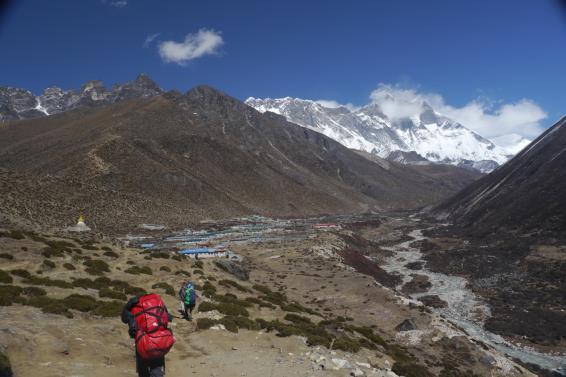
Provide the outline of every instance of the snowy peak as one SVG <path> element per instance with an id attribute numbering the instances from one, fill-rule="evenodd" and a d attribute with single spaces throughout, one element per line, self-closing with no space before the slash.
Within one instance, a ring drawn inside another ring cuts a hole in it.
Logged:
<path id="1" fill-rule="evenodd" d="M 91 80 L 82 85 L 79 91 L 66 90 L 56 87 L 46 88 L 41 95 L 35 96 L 30 92 L 24 89 L 9 87 L 0 87 L 0 121 L 26 119 L 51 115 L 82 107 L 93 107 L 110 104 L 129 99 L 155 96 L 164 92 L 147 74 L 140 74 L 134 81 L 121 84 L 115 84 L 110 91 L 105 86 L 101 80 Z"/>
<path id="2" fill-rule="evenodd" d="M 350 109 L 344 106 L 330 107 L 316 101 L 288 97 L 277 99 L 261 99 L 250 97 L 245 103 L 261 112 L 268 111 L 285 116 L 289 121 L 322 133 L 348 147 L 376 154 L 380 157 L 404 161 L 410 164 L 414 159 L 399 158 L 406 155 L 393 152 L 413 152 L 429 161 L 471 167 L 484 171 L 489 171 L 508 160 L 507 152 L 493 143 L 438 112 L 428 102 L 414 103 L 415 108 L 420 109 L 418 115 L 408 116 L 388 117 L 385 111 L 375 102 L 358 109 Z M 381 93 L 380 96 L 389 96 L 388 100 L 392 103 L 404 100 L 395 98 L 392 93 Z"/>

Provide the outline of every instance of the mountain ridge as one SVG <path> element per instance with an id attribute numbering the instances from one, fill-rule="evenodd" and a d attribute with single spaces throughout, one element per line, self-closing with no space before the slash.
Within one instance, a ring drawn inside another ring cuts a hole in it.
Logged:
<path id="1" fill-rule="evenodd" d="M 377 103 L 371 103 L 363 107 L 351 109 L 345 106 L 328 107 L 315 101 L 289 97 L 277 99 L 261 99 L 250 97 L 244 102 L 262 112 L 270 111 L 285 116 L 289 121 L 318 131 L 350 148 L 363 150 L 385 158 L 397 152 L 415 152 L 423 158 L 436 163 L 443 163 L 474 168 L 483 172 L 488 172 L 507 161 L 509 156 L 503 149 L 460 124 L 437 112 L 426 102 L 422 103 L 423 110 L 418 117 L 403 118 L 392 120 L 387 117 Z"/>

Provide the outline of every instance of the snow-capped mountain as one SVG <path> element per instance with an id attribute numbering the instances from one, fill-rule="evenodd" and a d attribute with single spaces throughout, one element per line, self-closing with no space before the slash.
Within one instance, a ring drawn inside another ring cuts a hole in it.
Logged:
<path id="1" fill-rule="evenodd" d="M 422 111 L 417 116 L 395 119 L 389 119 L 377 104 L 373 103 L 358 109 L 350 109 L 344 106 L 328 107 L 315 101 L 288 97 L 277 99 L 261 99 L 250 97 L 244 102 L 262 113 L 268 111 L 285 116 L 289 121 L 314 130 L 334 139 L 347 147 L 373 153 L 383 158 L 389 158 L 406 163 L 422 163 L 421 157 L 432 162 L 450 164 L 473 168 L 487 173 L 508 160 L 509 156 L 505 150 L 458 123 L 437 112 L 425 102 L 421 104 Z M 405 155 L 398 152 L 415 152 L 417 155 Z"/>
<path id="2" fill-rule="evenodd" d="M 90 81 L 84 84 L 79 91 L 66 90 L 56 87 L 47 88 L 41 95 L 36 96 L 29 91 L 23 89 L 10 87 L 0 87 L 0 121 L 26 119 L 55 114 L 81 107 L 92 107 L 109 104 L 128 99 L 142 97 L 148 97 L 163 93 L 161 88 L 145 74 L 141 74 L 134 81 L 123 84 L 115 84 L 111 90 L 107 90 L 102 82 L 97 80 Z"/>

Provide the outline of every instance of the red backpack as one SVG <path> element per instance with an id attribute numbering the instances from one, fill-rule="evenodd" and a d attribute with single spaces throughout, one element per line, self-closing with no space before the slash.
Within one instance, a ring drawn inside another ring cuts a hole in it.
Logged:
<path id="1" fill-rule="evenodd" d="M 131 313 L 134 315 L 136 324 L 136 334 L 135 339 L 137 352 L 142 359 L 148 360 L 160 358 L 167 354 L 175 342 L 173 335 L 171 330 L 167 328 L 169 320 L 169 317 L 165 306 L 160 296 L 156 294 L 149 294 L 140 297 L 137 304 L 131 308 Z"/>

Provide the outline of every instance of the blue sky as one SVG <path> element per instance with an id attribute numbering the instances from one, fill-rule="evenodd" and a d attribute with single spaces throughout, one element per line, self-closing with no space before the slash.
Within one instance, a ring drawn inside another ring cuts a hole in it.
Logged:
<path id="1" fill-rule="evenodd" d="M 474 104 L 479 105 L 484 124 L 469 126 L 483 133 L 491 120 L 505 129 L 522 111 L 531 127 L 535 123 L 540 131 L 566 112 L 566 16 L 556 0 L 486 0 L 464 1 L 444 0 L 270 1 L 78 0 L 15 1 L 0 21 L 0 85 L 25 87 L 38 94 L 44 87 L 56 85 L 66 89 L 78 87 L 89 79 L 101 79 L 108 85 L 133 79 L 139 72 L 146 72 L 164 88 L 185 91 L 202 82 L 214 86 L 238 98 L 290 96 L 364 105 L 370 101 L 370 95 L 383 83 L 394 89 L 426 95 L 439 95 L 446 106 L 464 113 Z M 522 132 L 520 123 L 512 131 L 532 138 L 534 131 Z M 519 106 L 508 120 L 510 108 L 502 121 L 505 106 Z M 150 43 L 145 43 L 148 36 L 157 35 Z"/>

